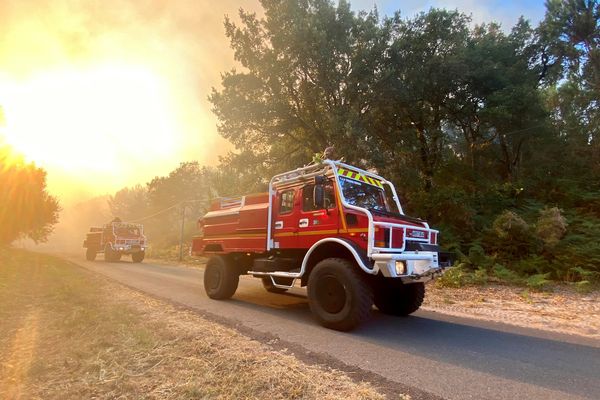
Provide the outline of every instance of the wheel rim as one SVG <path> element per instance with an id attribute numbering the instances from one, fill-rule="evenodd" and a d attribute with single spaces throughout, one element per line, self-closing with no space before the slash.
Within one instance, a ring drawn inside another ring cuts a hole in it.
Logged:
<path id="1" fill-rule="evenodd" d="M 208 268 L 206 272 L 207 276 L 207 281 L 208 285 L 207 285 L 209 289 L 214 290 L 218 289 L 220 282 L 221 278 L 221 274 L 218 268 L 212 268 Z"/>
<path id="2" fill-rule="evenodd" d="M 334 275 L 327 275 L 320 278 L 319 279 L 316 289 L 316 295 L 319 305 L 327 312 L 333 314 L 339 313 L 345 306 L 347 297 L 345 288 Z"/>

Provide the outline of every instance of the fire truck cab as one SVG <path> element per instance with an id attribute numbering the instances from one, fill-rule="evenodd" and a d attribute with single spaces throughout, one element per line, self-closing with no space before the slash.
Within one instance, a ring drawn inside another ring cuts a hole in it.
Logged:
<path id="1" fill-rule="evenodd" d="M 86 235 L 83 245 L 86 250 L 86 259 L 89 261 L 94 261 L 98 253 L 104 253 L 104 259 L 108 262 L 115 262 L 120 260 L 123 255 L 131 255 L 133 262 L 138 263 L 142 262 L 145 256 L 145 252 L 148 246 L 147 240 L 143 233 L 143 225 L 132 223 L 125 223 L 118 221 L 113 221 L 100 227 L 92 227 Z"/>
<path id="2" fill-rule="evenodd" d="M 369 317 L 373 304 L 383 313 L 402 316 L 411 314 L 421 306 L 425 292 L 424 283 L 443 273 L 451 264 L 451 254 L 442 251 L 438 245 L 439 233 L 422 220 L 405 215 L 393 184 L 376 174 L 336 161 L 325 161 L 274 176 L 270 181 L 268 193 L 215 199 L 208 213 L 198 221 L 202 234 L 193 239 L 191 254 L 209 256 L 204 275 L 204 285 L 208 296 L 214 299 L 229 299 L 236 291 L 240 275 L 250 275 L 261 279 L 266 289 L 272 292 L 284 292 L 299 282 L 301 286 L 306 286 L 310 308 L 318 321 L 326 327 L 344 331 L 352 329 Z"/>

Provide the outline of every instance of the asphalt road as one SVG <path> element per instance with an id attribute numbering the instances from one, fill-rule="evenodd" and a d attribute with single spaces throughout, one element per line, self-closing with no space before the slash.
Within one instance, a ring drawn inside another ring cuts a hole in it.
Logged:
<path id="1" fill-rule="evenodd" d="M 103 261 L 87 262 L 81 257 L 71 257 L 72 262 L 153 295 L 214 315 L 223 317 L 237 324 L 254 331 L 276 336 L 311 352 L 322 353 L 342 362 L 382 376 L 389 380 L 449 399 L 600 399 L 600 343 L 593 340 L 456 317 L 421 310 L 407 318 L 388 317 L 375 311 L 370 322 L 350 333 L 341 333 L 323 328 L 312 319 L 304 289 L 295 289 L 289 294 L 280 295 L 266 292 L 258 279 L 242 277 L 238 291 L 230 301 L 214 301 L 207 297 L 202 286 L 202 270 L 185 267 L 161 265 L 148 263 L 134 264 L 129 262 L 107 263 Z"/>

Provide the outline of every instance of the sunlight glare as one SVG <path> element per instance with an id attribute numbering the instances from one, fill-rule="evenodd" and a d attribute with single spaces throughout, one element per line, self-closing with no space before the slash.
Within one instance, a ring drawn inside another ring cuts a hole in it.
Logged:
<path id="1" fill-rule="evenodd" d="M 6 125 L 3 130 L 6 141 L 27 158 L 42 166 L 82 175 L 103 173 L 131 175 L 131 169 L 143 168 L 149 163 L 172 159 L 175 148 L 174 136 L 178 129 L 170 94 L 162 78 L 149 69 L 133 65 L 122 65 L 114 63 L 85 69 L 63 69 L 43 72 L 19 81 L 0 76 L 0 103 L 4 110 Z"/>

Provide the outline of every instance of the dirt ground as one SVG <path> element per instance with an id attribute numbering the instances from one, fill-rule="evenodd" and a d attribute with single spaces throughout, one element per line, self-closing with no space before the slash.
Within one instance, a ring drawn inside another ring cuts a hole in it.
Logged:
<path id="1" fill-rule="evenodd" d="M 430 284 L 425 298 L 424 309 L 451 315 L 468 317 L 545 330 L 600 339 L 600 292 L 596 291 L 588 294 L 578 293 L 569 288 L 557 286 L 553 288 L 551 292 L 537 292 L 518 287 L 498 285 L 478 286 L 471 286 L 460 288 L 442 288 L 434 284 Z"/>

